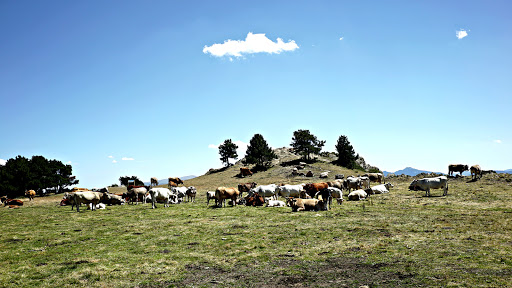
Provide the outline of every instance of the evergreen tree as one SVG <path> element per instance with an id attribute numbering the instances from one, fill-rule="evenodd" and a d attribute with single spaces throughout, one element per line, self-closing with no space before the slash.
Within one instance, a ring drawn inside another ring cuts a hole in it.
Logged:
<path id="1" fill-rule="evenodd" d="M 277 155 L 274 152 L 269 146 L 261 134 L 255 134 L 250 141 L 249 145 L 248 145 L 245 158 L 247 164 L 256 164 L 256 170 L 269 168 L 273 159 L 277 159 Z"/>
<path id="2" fill-rule="evenodd" d="M 128 186 L 128 181 L 130 180 L 134 180 L 134 185 L 137 186 L 144 186 L 144 183 L 136 176 L 130 176 L 132 177 L 126 176 L 121 176 L 119 179 L 121 186 Z"/>
<path id="3" fill-rule="evenodd" d="M 219 146 L 219 153 L 221 157 L 220 159 L 224 164 L 225 166 L 229 166 L 229 158 L 238 159 L 238 155 L 236 151 L 238 147 L 237 145 L 233 143 L 231 139 L 228 139 L 224 141 L 224 143 Z"/>
<path id="4" fill-rule="evenodd" d="M 291 146 L 306 160 L 310 160 L 310 155 L 311 153 L 315 154 L 319 154 L 323 147 L 325 143 L 325 141 L 318 140 L 316 136 L 312 135 L 309 130 L 296 130 L 293 134 Z"/>
<path id="5" fill-rule="evenodd" d="M 335 147 L 338 154 L 338 157 L 337 164 L 347 168 L 352 169 L 356 168 L 356 161 L 357 157 L 354 150 L 347 137 L 343 135 L 341 135 L 338 139 L 337 143 Z"/>

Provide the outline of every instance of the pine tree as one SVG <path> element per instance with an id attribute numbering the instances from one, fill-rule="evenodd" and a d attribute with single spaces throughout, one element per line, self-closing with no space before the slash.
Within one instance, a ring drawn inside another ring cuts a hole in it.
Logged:
<path id="1" fill-rule="evenodd" d="M 356 161 L 357 157 L 354 150 L 347 137 L 343 135 L 341 135 L 338 139 L 337 143 L 335 147 L 338 154 L 338 157 L 337 164 L 347 168 L 354 169 L 356 166 Z"/>
<path id="2" fill-rule="evenodd" d="M 272 160 L 277 158 L 277 156 L 274 152 L 269 146 L 261 134 L 255 134 L 250 141 L 249 145 L 248 145 L 245 158 L 246 158 L 245 162 L 248 164 L 256 164 L 256 170 L 261 169 L 265 169 L 270 167 Z"/>
<path id="3" fill-rule="evenodd" d="M 224 141 L 224 143 L 219 146 L 219 153 L 221 157 L 220 159 L 224 164 L 225 166 L 229 166 L 229 158 L 238 159 L 238 155 L 236 151 L 238 147 L 237 145 L 233 143 L 231 139 L 228 139 Z"/>
<path id="4" fill-rule="evenodd" d="M 312 135 L 309 130 L 296 130 L 293 134 L 291 146 L 306 160 L 310 160 L 310 153 L 317 154 L 323 149 L 321 148 L 325 145 L 325 141 L 318 140 L 316 136 Z"/>

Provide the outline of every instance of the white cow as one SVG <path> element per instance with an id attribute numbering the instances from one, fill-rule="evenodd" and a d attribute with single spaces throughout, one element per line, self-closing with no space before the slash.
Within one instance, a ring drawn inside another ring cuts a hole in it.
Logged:
<path id="1" fill-rule="evenodd" d="M 217 206 L 217 198 L 215 196 L 215 191 L 208 191 L 206 192 L 207 204 L 208 207 L 210 199 L 214 199 L 215 201 L 215 206 Z"/>
<path id="2" fill-rule="evenodd" d="M 371 188 L 374 194 L 378 194 L 389 193 L 389 189 L 393 187 L 394 187 L 391 183 L 387 182 L 389 183 L 377 185 L 372 187 Z"/>
<path id="3" fill-rule="evenodd" d="M 448 180 L 446 176 L 440 176 L 438 177 L 430 178 L 426 178 L 415 180 L 412 181 L 409 187 L 409 190 L 417 191 L 418 190 L 426 191 L 426 196 L 430 196 L 430 189 L 438 189 L 442 188 L 444 191 L 443 196 L 446 196 L 448 191 Z"/>
<path id="4" fill-rule="evenodd" d="M 164 203 L 164 207 L 169 207 L 169 204 L 172 193 L 171 192 L 168 188 L 151 188 L 149 191 L 150 196 L 151 194 L 152 209 L 158 208 L 156 206 L 156 202 L 159 201 L 163 201 Z"/>
<path id="5" fill-rule="evenodd" d="M 361 180 L 358 178 L 351 176 L 349 176 L 344 180 L 343 185 L 345 190 L 351 191 L 351 189 L 360 189 L 361 187 Z"/>
<path id="6" fill-rule="evenodd" d="M 328 189 L 331 194 L 331 197 L 337 200 L 338 204 L 342 204 L 343 200 L 343 195 L 342 190 L 334 187 L 329 187 L 325 189 Z"/>
<path id="7" fill-rule="evenodd" d="M 304 191 L 304 184 L 295 185 L 285 184 L 287 185 L 283 185 L 276 188 L 276 194 L 279 196 L 286 198 L 291 197 L 300 198 L 300 194 Z"/>
<path id="8" fill-rule="evenodd" d="M 142 197 L 143 201 L 143 204 L 146 204 L 146 197 L 147 189 L 144 187 L 140 187 L 136 188 L 133 188 L 127 192 L 130 198 L 130 203 L 134 204 L 133 203 L 135 199 L 136 203 L 137 205 L 140 197 Z"/>
<path id="9" fill-rule="evenodd" d="M 286 205 L 283 201 L 277 200 L 266 200 L 267 206 L 265 207 L 286 207 Z"/>
<path id="10" fill-rule="evenodd" d="M 96 210 L 96 205 L 100 202 L 103 195 L 103 193 L 97 192 L 88 191 L 84 191 L 82 192 L 75 192 L 73 195 L 74 199 L 74 203 L 76 206 L 77 212 L 79 212 L 79 208 L 81 203 L 89 205 L 88 204 L 92 203 L 93 205 L 91 210 Z"/>
<path id="11" fill-rule="evenodd" d="M 183 202 L 183 199 L 186 195 L 187 190 L 191 187 L 173 187 L 171 188 L 173 192 L 176 196 L 177 199 L 175 200 L 179 203 L 180 202 Z"/>
<path id="12" fill-rule="evenodd" d="M 347 196 L 349 201 L 358 201 L 364 199 L 366 199 L 368 196 L 369 192 L 371 192 L 371 188 L 363 190 L 362 189 L 353 191 L 348 194 L 348 196 Z"/>
<path id="13" fill-rule="evenodd" d="M 319 178 L 328 178 L 329 171 L 325 172 L 321 172 L 319 176 Z"/>
<path id="14" fill-rule="evenodd" d="M 257 187 L 250 190 L 249 195 L 252 195 L 253 193 L 257 193 L 261 196 L 266 197 L 273 197 L 274 200 L 277 200 L 276 190 L 277 186 L 276 184 L 271 184 L 267 185 L 261 185 Z"/>

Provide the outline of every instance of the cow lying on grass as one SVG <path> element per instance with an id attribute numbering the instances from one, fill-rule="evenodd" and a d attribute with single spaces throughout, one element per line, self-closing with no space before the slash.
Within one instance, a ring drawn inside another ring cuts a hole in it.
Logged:
<path id="1" fill-rule="evenodd" d="M 292 212 L 303 211 L 318 211 L 322 210 L 325 205 L 324 204 L 323 200 L 314 199 L 310 199 L 292 198 L 291 197 L 287 199 L 287 204 L 292 208 Z"/>

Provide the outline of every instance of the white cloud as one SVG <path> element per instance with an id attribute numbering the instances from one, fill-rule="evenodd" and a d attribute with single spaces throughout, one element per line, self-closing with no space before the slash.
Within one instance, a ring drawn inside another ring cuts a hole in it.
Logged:
<path id="1" fill-rule="evenodd" d="M 0 159 L 0 165 L 5 166 L 7 161 L 3 159 Z"/>
<path id="2" fill-rule="evenodd" d="M 456 31 L 456 37 L 459 39 L 461 39 L 467 36 L 468 36 L 467 30 L 466 32 L 464 29 L 460 29 L 462 30 Z"/>
<path id="3" fill-rule="evenodd" d="M 214 44 L 210 46 L 204 46 L 203 53 L 208 54 L 218 57 L 229 56 L 242 57 L 243 54 L 266 53 L 272 54 L 274 53 L 278 54 L 284 51 L 292 51 L 298 49 L 299 47 L 293 39 L 285 43 L 281 38 L 277 38 L 276 43 L 266 37 L 265 34 L 254 34 L 249 32 L 245 40 L 232 40 L 230 39 L 221 44 Z"/>
<path id="4" fill-rule="evenodd" d="M 340 37 L 339 39 L 340 41 L 344 39 L 344 37 Z"/>
<path id="5" fill-rule="evenodd" d="M 214 149 L 218 149 L 219 145 L 210 144 L 209 143 L 208 148 Z"/>
<path id="6" fill-rule="evenodd" d="M 69 161 L 65 164 L 72 164 L 72 161 Z"/>
<path id="7" fill-rule="evenodd" d="M 115 160 L 113 160 L 112 163 L 117 163 L 117 161 Z"/>
<path id="8" fill-rule="evenodd" d="M 502 140 L 495 140 L 492 142 L 500 144 L 502 143 Z"/>
<path id="9" fill-rule="evenodd" d="M 108 158 L 112 158 L 111 159 L 115 157 L 111 156 L 108 156 Z"/>
<path id="10" fill-rule="evenodd" d="M 120 160 L 127 161 L 133 161 L 134 159 L 135 158 L 124 157 Z"/>

